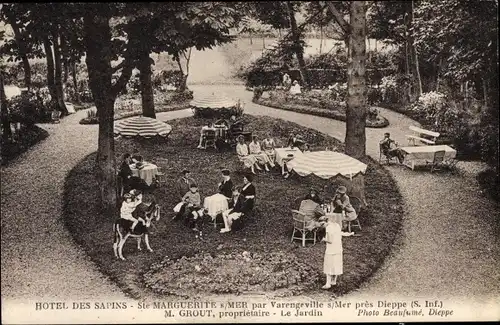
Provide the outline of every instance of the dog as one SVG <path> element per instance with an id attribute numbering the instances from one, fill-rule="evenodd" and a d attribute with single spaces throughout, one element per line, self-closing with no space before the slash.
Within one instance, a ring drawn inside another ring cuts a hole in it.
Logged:
<path id="1" fill-rule="evenodd" d="M 113 226 L 114 238 L 113 248 L 115 257 L 125 261 L 122 250 L 126 240 L 130 237 L 137 239 L 137 247 L 140 252 L 142 250 L 141 246 L 142 238 L 144 238 L 147 250 L 153 252 L 149 242 L 149 229 L 152 225 L 153 218 L 159 221 L 160 217 L 160 206 L 155 203 L 151 203 L 149 207 L 144 204 L 139 205 L 134 212 L 134 215 L 138 211 L 143 210 L 143 216 L 133 216 L 142 218 L 145 220 L 145 224 L 139 222 L 135 227 L 133 232 L 131 231 L 132 221 L 120 218 L 116 220 Z"/>

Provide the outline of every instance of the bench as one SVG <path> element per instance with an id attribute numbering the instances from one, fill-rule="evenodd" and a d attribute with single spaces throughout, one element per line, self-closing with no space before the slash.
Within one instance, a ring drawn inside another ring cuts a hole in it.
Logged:
<path id="1" fill-rule="evenodd" d="M 439 138 L 440 133 L 423 129 L 418 127 L 413 126 L 409 126 L 409 129 L 414 132 L 416 133 L 412 135 L 405 135 L 408 139 L 408 144 L 410 145 L 417 146 L 416 142 L 417 140 L 425 144 L 427 144 L 434 145 L 437 139 L 438 136 Z M 431 137 L 431 139 L 423 138 L 422 135 L 425 135 Z"/>

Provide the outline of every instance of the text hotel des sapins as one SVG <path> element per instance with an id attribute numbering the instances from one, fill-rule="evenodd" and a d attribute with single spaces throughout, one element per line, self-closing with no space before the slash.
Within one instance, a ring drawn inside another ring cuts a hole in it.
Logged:
<path id="1" fill-rule="evenodd" d="M 277 300 L 270 300 L 266 302 L 233 301 L 225 302 L 218 302 L 195 300 L 187 301 L 165 302 L 161 301 L 141 302 L 93 302 L 87 301 L 81 302 L 77 301 L 65 302 L 34 302 L 33 309 L 38 313 L 76 310 L 93 312 L 100 311 L 116 312 L 127 311 L 148 312 L 148 316 L 154 319 L 168 319 L 174 322 L 191 319 L 196 319 L 210 321 L 225 320 L 242 321 L 247 318 L 256 319 L 280 319 L 281 322 L 294 321 L 301 318 L 311 320 L 316 319 L 321 322 L 327 316 L 329 320 L 336 312 L 341 312 L 353 321 L 357 318 L 384 318 L 389 321 L 399 321 L 406 318 L 417 319 L 421 317 L 423 321 L 427 318 L 438 319 L 452 319 L 455 311 L 440 300 L 424 300 L 402 301 L 375 300 L 371 301 L 347 302 L 340 300 L 334 300 L 327 302 L 314 301 L 306 302 L 281 302 Z"/>

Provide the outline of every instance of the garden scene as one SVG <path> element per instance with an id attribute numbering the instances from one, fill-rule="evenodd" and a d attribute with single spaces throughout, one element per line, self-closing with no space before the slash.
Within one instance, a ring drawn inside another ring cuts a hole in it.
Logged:
<path id="1" fill-rule="evenodd" d="M 3 4 L 0 11 L 0 82 L 2 149 L 2 302 L 36 298 L 166 300 L 247 296 L 328 301 L 339 297 L 410 296 L 470 299 L 476 308 L 498 300 L 500 268 L 498 238 L 498 68 L 496 2 L 444 0 L 398 2 L 303 2 L 297 1 L 122 4 Z"/>

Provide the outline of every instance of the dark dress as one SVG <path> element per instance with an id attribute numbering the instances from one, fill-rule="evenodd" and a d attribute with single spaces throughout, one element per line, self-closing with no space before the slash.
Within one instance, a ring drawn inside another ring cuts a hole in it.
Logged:
<path id="1" fill-rule="evenodd" d="M 246 199 L 245 197 L 248 196 L 255 196 L 256 194 L 256 190 L 253 184 L 250 184 L 249 186 L 241 190 L 240 196 L 244 197 L 245 199 L 245 201 L 243 209 L 244 210 L 240 212 L 246 213 L 249 212 L 253 209 L 255 200 L 256 199 L 252 198 Z"/>
<path id="2" fill-rule="evenodd" d="M 128 192 L 130 189 L 130 178 L 133 175 L 129 165 L 126 161 L 123 161 L 120 166 L 120 169 L 118 175 L 120 177 L 125 192 Z"/>
<path id="3" fill-rule="evenodd" d="M 232 198 L 233 183 L 231 179 L 227 180 L 229 181 L 223 181 L 219 187 L 219 192 L 228 198 Z"/>

